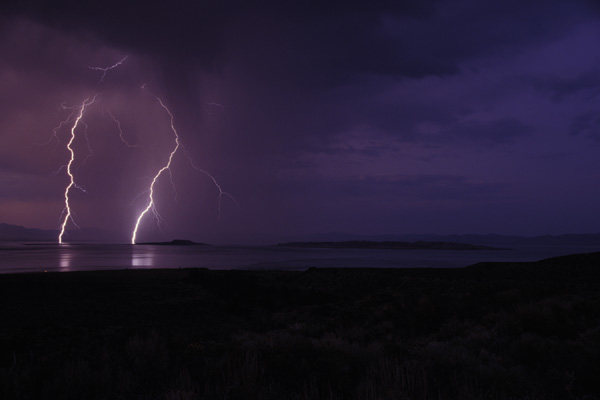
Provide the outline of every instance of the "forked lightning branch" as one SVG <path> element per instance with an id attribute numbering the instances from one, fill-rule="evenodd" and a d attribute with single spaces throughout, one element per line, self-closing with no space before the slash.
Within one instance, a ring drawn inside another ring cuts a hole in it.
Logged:
<path id="1" fill-rule="evenodd" d="M 69 155 L 69 160 L 60 170 L 65 170 L 69 180 L 64 192 L 64 207 L 61 217 L 60 233 L 57 241 L 62 244 L 67 233 L 67 227 L 69 223 L 78 227 L 73 216 L 73 206 L 71 202 L 71 193 L 73 189 L 84 190 L 77 182 L 73 166 L 78 157 L 78 153 L 74 144 L 82 128 L 86 130 L 87 126 L 84 121 L 85 116 L 92 104 L 101 101 L 101 94 L 97 92 L 89 96 L 78 105 L 73 107 L 67 107 L 63 105 L 63 109 L 72 110 L 70 115 L 53 130 L 53 138 L 58 141 L 58 131 L 70 124 L 70 134 L 69 139 L 65 147 Z M 218 190 L 219 194 L 219 202 L 218 211 L 220 217 L 221 209 L 221 203 L 224 197 L 228 197 L 237 204 L 234 198 L 228 193 L 224 191 L 214 176 L 205 170 L 198 167 L 191 158 L 190 154 L 183 146 L 175 126 L 173 114 L 160 97 L 154 94 L 143 84 L 142 89 L 148 94 L 154 97 L 169 118 L 171 133 L 174 139 L 172 148 L 167 161 L 155 174 L 147 191 L 147 199 L 145 207 L 136 218 L 131 237 L 131 244 L 136 244 L 138 232 L 146 215 L 150 212 L 160 223 L 160 216 L 157 209 L 154 196 L 156 183 L 166 171 L 172 173 L 170 169 L 173 159 L 178 153 L 182 153 L 188 160 L 191 167 L 209 178 Z M 108 67 L 88 67 L 93 70 L 103 72 L 98 84 L 103 82 L 108 72 L 120 66 L 127 60 L 127 55 L 114 64 Z M 107 107 L 106 109 L 110 117 L 115 123 L 118 129 L 121 141 L 131 148 L 140 146 L 130 144 L 123 136 L 120 122 Z M 86 158 L 92 154 L 88 141 L 88 153 Z"/>

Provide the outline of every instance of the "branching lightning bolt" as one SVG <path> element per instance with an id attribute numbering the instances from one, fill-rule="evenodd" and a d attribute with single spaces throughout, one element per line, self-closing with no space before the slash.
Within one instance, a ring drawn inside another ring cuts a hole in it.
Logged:
<path id="1" fill-rule="evenodd" d="M 142 88 L 152 95 L 159 103 L 169 116 L 171 129 L 175 137 L 175 146 L 169 155 L 168 162 L 155 175 L 149 188 L 148 203 L 146 207 L 140 214 L 137 219 L 131 240 L 131 244 L 136 244 L 137 231 L 144 216 L 151 210 L 160 223 L 161 218 L 156 209 L 154 201 L 154 187 L 158 179 L 163 172 L 167 171 L 169 172 L 174 191 L 175 187 L 173 183 L 170 167 L 173 159 L 179 149 L 182 148 L 184 153 L 190 164 L 194 169 L 210 178 L 219 191 L 219 218 L 221 211 L 221 202 L 223 197 L 228 197 L 237 205 L 236 201 L 231 194 L 224 191 L 214 176 L 205 170 L 198 167 L 194 162 L 191 156 L 180 140 L 179 135 L 174 125 L 174 118 L 172 113 L 160 98 L 151 92 L 143 84 Z"/>
<path id="2" fill-rule="evenodd" d="M 97 92 L 92 98 L 88 97 L 78 106 L 68 107 L 61 103 L 61 109 L 68 109 L 73 111 L 53 130 L 53 135 L 49 141 L 53 138 L 60 144 L 57 133 L 64 125 L 74 121 L 71 130 L 70 140 L 66 146 L 70 153 L 70 158 L 65 167 L 64 165 L 56 172 L 60 172 L 64 168 L 66 168 L 70 181 L 65 190 L 64 196 L 65 200 L 65 206 L 61 215 L 63 219 L 58 240 L 62 245 L 66 226 L 69 220 L 76 226 L 78 225 L 73 221 L 69 195 L 72 188 L 77 188 L 85 192 L 84 189 L 76 184 L 74 174 L 72 169 L 75 158 L 75 151 L 72 147 L 76 137 L 76 133 L 77 129 L 80 124 L 85 127 L 84 136 L 87 145 L 88 153 L 80 166 L 84 165 L 93 154 L 93 151 L 90 145 L 87 133 L 87 125 L 82 120 L 86 108 L 95 102 L 98 96 Z M 102 82 L 109 71 L 119 66 L 126 60 L 128 56 L 126 56 L 114 64 L 108 67 L 88 67 L 91 69 L 103 72 L 98 84 Z M 111 115 L 111 116 L 118 124 L 119 130 L 121 133 L 121 139 L 124 140 L 120 127 L 120 123 Z"/>
<path id="3" fill-rule="evenodd" d="M 66 167 L 68 176 L 70 177 L 70 182 L 66 188 L 64 193 L 65 203 L 65 207 L 63 211 L 63 216 L 64 218 L 61 226 L 61 230 L 58 238 L 59 244 L 63 244 L 63 237 L 68 221 L 70 220 L 74 223 L 71 216 L 71 210 L 69 200 L 69 196 L 70 192 L 73 187 L 81 189 L 76 183 L 72 170 L 72 166 L 75 159 L 75 152 L 72 146 L 76 136 L 76 130 L 83 117 L 86 107 L 94 103 L 97 97 L 97 94 L 91 99 L 88 97 L 81 103 L 74 123 L 71 129 L 71 136 L 67 146 L 70 153 L 70 159 Z"/>
<path id="4" fill-rule="evenodd" d="M 85 122 L 81 121 L 80 123 L 84 126 L 84 131 L 83 135 L 87 146 L 88 152 L 86 156 L 81 164 L 78 168 L 78 170 L 87 163 L 87 160 L 94 155 L 94 152 L 90 144 L 90 143 L 87 131 L 88 130 L 88 126 Z"/>
<path id="5" fill-rule="evenodd" d="M 141 147 L 141 145 L 137 144 L 131 144 L 124 136 L 120 121 L 114 116 L 110 110 L 110 109 L 106 108 L 106 111 L 110 117 L 115 123 L 119 132 L 119 135 L 120 139 L 127 147 L 132 148 Z"/>
<path id="6" fill-rule="evenodd" d="M 174 124 L 174 118 L 172 114 L 160 98 L 153 94 L 143 85 L 142 88 L 155 97 L 161 106 L 167 113 L 170 119 L 170 127 L 175 136 L 175 146 L 169 155 L 168 162 L 157 172 L 152 181 L 149 190 L 148 203 L 145 209 L 140 214 L 137 219 L 131 240 L 132 245 L 136 243 L 137 232 L 142 219 L 151 210 L 157 219 L 160 220 L 160 217 L 155 207 L 154 200 L 154 187 L 158 179 L 162 174 L 164 172 L 170 168 L 173 159 L 180 146 L 179 136 Z"/>
<path id="7" fill-rule="evenodd" d="M 58 136 L 58 132 L 62 127 L 71 122 L 74 115 L 76 111 L 74 107 L 68 107 L 63 103 L 60 108 L 63 110 L 72 110 L 70 114 L 62 121 L 52 130 L 52 134 L 47 141 L 40 143 L 34 143 L 34 146 L 45 146 L 51 143 L 53 140 L 57 142 L 54 150 L 56 150 L 56 146 L 57 148 L 59 143 L 60 145 L 60 140 Z"/>
<path id="8" fill-rule="evenodd" d="M 108 71 L 109 71 L 121 65 L 128 57 L 129 56 L 124 56 L 122 59 L 111 66 L 107 67 L 95 67 L 89 66 L 89 68 L 93 70 L 102 71 L 103 73 L 98 83 L 102 83 Z"/>
<path id="9" fill-rule="evenodd" d="M 211 179 L 213 183 L 219 192 L 218 213 L 218 219 L 221 215 L 221 205 L 223 197 L 227 197 L 231 199 L 236 206 L 239 206 L 235 198 L 229 193 L 224 191 L 214 176 L 207 171 L 197 166 L 194 162 L 191 156 L 185 147 L 183 147 L 184 152 L 192 168 L 205 175 L 210 179 Z"/>
<path id="10" fill-rule="evenodd" d="M 69 161 L 58 170 L 56 174 L 65 169 L 70 180 L 64 191 L 64 197 L 65 205 L 60 217 L 62 221 L 58 240 L 59 244 L 63 244 L 63 238 L 69 221 L 76 226 L 70 203 L 70 195 L 73 188 L 79 189 L 85 192 L 83 188 L 77 184 L 75 178 L 76 172 L 93 154 L 87 134 L 87 124 L 82 120 L 88 107 L 96 102 L 99 95 L 97 92 L 93 97 L 89 95 L 80 105 L 70 106 L 61 105 L 61 109 L 71 111 L 53 130 L 52 134 L 48 141 L 42 145 L 48 144 L 55 140 L 57 146 L 61 143 L 58 134 L 64 127 L 71 125 L 70 138 L 66 146 L 70 154 Z M 147 193 L 147 205 L 137 218 L 131 239 L 132 244 L 136 243 L 137 233 L 145 216 L 151 211 L 156 219 L 160 228 L 162 219 L 157 210 L 154 197 L 156 184 L 165 171 L 168 172 L 176 201 L 177 193 L 173 180 L 171 167 L 173 160 L 177 153 L 183 151 L 192 168 L 208 177 L 219 191 L 219 202 L 218 215 L 221 216 L 221 204 L 224 197 L 228 197 L 237 205 L 236 200 L 228 193 L 224 191 L 215 177 L 195 164 L 190 154 L 181 142 L 179 134 L 175 128 L 174 117 L 170 110 L 165 104 L 162 99 L 151 92 L 143 84 L 142 88 L 152 95 L 169 116 L 170 127 L 174 137 L 174 145 L 164 166 L 155 174 L 147 191 L 141 194 Z M 120 140 L 129 148 L 144 147 L 138 144 L 132 144 L 125 137 L 120 122 L 109 109 L 104 108 L 117 127 Z M 89 69 L 102 72 L 98 84 L 102 83 L 109 72 L 123 64 L 128 57 L 126 56 L 109 67 L 99 67 L 89 66 Z M 76 155 L 74 144 L 77 137 L 82 135 L 87 144 L 87 154 L 82 161 Z M 209 103 L 210 106 L 218 107 L 225 113 L 224 107 L 217 103 Z M 78 167 L 75 168 L 76 157 Z M 80 132 L 83 125 L 84 131 Z"/>

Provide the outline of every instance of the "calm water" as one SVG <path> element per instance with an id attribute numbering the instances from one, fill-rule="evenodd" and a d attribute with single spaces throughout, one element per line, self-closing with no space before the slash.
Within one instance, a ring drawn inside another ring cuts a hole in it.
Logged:
<path id="1" fill-rule="evenodd" d="M 448 268 L 464 267 L 482 261 L 532 261 L 560 255 L 600 251 L 600 246 L 512 246 L 513 250 L 479 250 L 475 251 L 445 250 L 372 250 L 350 249 L 303 249 L 272 247 L 167 246 L 116 244 L 78 244 L 0 243 L 0 273 L 121 269 L 152 268 L 179 268 L 200 267 L 214 269 L 259 269 L 304 270 L 310 267 L 368 267 L 391 268 L 429 267 Z"/>

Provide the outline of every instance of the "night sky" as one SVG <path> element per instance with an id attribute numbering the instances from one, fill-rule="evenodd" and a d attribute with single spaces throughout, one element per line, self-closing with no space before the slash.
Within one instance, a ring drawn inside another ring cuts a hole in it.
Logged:
<path id="1" fill-rule="evenodd" d="M 102 2 L 9 0 L 0 5 L 0 222 L 46 229 L 58 229 L 68 177 L 65 168 L 71 122 L 54 130 L 85 99 L 98 93 L 97 101 L 87 109 L 73 146 L 77 154 L 72 168 L 81 190 L 72 191 L 71 202 L 75 221 L 79 226 L 101 228 L 127 240 L 141 210 L 146 206 L 150 179 L 165 163 L 174 144 L 169 117 L 151 93 L 161 98 L 171 111 L 183 145 L 197 166 L 209 172 L 236 201 L 223 197 L 219 208 L 219 191 L 210 178 L 192 168 L 183 150 L 174 158 L 170 174 L 163 175 L 157 184 L 156 206 L 162 217 L 162 233 L 150 216 L 141 223 L 140 240 L 185 238 L 210 242 L 252 242 L 265 235 L 273 238 L 332 231 L 360 234 L 487 233 L 526 235 L 600 232 L 600 174 L 600 8 L 590 1 L 506 0 L 316 2 L 306 1 L 150 1 L 137 4 L 111 0 Z M 108 67 L 127 57 L 121 65 L 105 74 L 90 67 Z M 111 114 L 120 121 L 123 135 L 131 147 L 122 142 Z"/>

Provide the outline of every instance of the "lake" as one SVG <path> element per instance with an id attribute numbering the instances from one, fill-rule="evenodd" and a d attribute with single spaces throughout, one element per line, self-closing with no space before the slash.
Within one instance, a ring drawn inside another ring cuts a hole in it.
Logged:
<path id="1" fill-rule="evenodd" d="M 267 246 L 175 246 L 83 243 L 58 245 L 53 243 L 6 243 L 0 243 L 0 273 L 59 271 L 70 271 L 147 268 L 191 268 L 196 267 L 214 269 L 255 269 L 304 270 L 311 267 L 326 268 L 458 268 L 484 261 L 532 261 L 562 255 L 600 251 L 600 246 L 513 245 L 510 250 L 392 250 L 358 249 L 316 249 Z"/>

